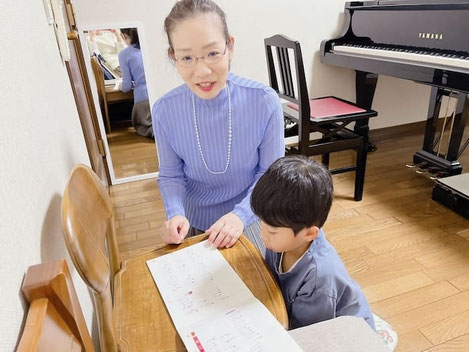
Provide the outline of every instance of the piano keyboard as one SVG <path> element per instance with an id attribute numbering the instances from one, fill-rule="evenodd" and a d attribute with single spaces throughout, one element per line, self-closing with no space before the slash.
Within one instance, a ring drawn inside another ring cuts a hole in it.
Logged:
<path id="1" fill-rule="evenodd" d="M 428 51 L 414 51 L 410 49 L 403 49 L 395 48 L 383 49 L 382 47 L 374 46 L 352 45 L 348 44 L 346 45 L 334 45 L 332 52 L 336 54 L 345 54 L 359 57 L 388 59 L 394 61 L 406 63 L 420 63 L 430 65 L 444 66 L 448 68 L 453 68 L 466 71 L 469 71 L 469 54 L 454 55 L 452 54 L 440 54 Z"/>

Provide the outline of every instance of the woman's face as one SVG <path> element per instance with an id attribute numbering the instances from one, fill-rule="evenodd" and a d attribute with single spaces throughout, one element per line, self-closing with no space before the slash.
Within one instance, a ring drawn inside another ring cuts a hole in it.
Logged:
<path id="1" fill-rule="evenodd" d="M 191 56 L 199 58 L 192 67 L 186 67 L 177 62 L 176 65 L 179 73 L 184 81 L 195 94 L 202 99 L 211 99 L 217 96 L 221 90 L 225 87 L 229 69 L 229 65 L 233 52 L 234 39 L 230 38 L 230 44 L 228 47 L 225 39 L 221 20 L 218 15 L 210 13 L 196 16 L 185 20 L 177 24 L 170 34 L 174 51 L 173 58 L 177 60 Z M 225 53 L 219 62 L 212 64 L 208 64 L 200 57 L 217 53 Z"/>

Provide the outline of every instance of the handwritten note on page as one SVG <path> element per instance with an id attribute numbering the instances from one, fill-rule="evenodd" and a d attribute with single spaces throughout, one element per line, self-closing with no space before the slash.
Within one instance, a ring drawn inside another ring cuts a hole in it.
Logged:
<path id="1" fill-rule="evenodd" d="M 301 351 L 294 341 L 263 304 L 256 298 L 217 249 L 211 249 L 206 240 L 175 252 L 147 261 L 147 265 L 171 316 L 177 331 L 189 352 L 238 351 Z"/>

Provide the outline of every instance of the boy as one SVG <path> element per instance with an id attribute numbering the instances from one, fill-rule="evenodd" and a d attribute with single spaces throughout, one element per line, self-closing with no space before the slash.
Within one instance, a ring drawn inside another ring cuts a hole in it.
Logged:
<path id="1" fill-rule="evenodd" d="M 308 325 L 340 316 L 347 315 L 362 317 L 375 330 L 374 320 L 368 303 L 358 284 L 349 276 L 338 254 L 325 237 L 322 228 L 331 207 L 333 195 L 333 187 L 331 175 L 323 165 L 303 156 L 282 157 L 274 162 L 257 183 L 252 193 L 251 202 L 254 213 L 261 219 L 261 236 L 267 248 L 266 261 L 277 280 L 281 288 L 287 308 L 291 329 Z"/>

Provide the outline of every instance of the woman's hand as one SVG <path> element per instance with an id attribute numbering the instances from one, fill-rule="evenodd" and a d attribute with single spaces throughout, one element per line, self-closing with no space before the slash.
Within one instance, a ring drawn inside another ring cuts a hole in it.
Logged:
<path id="1" fill-rule="evenodd" d="M 164 223 L 162 227 L 162 231 L 161 235 L 164 242 L 170 244 L 177 244 L 181 243 L 188 233 L 190 226 L 190 224 L 187 218 L 181 215 L 176 215 Z"/>
<path id="2" fill-rule="evenodd" d="M 122 35 L 121 34 L 120 29 L 110 29 L 110 30 L 114 35 L 117 41 L 123 41 Z"/>
<path id="3" fill-rule="evenodd" d="M 241 219 L 234 213 L 231 212 L 223 216 L 210 227 L 205 233 L 210 236 L 208 239 L 209 243 L 216 247 L 224 247 L 229 248 L 233 246 L 239 238 L 243 231 L 244 225 Z"/>

